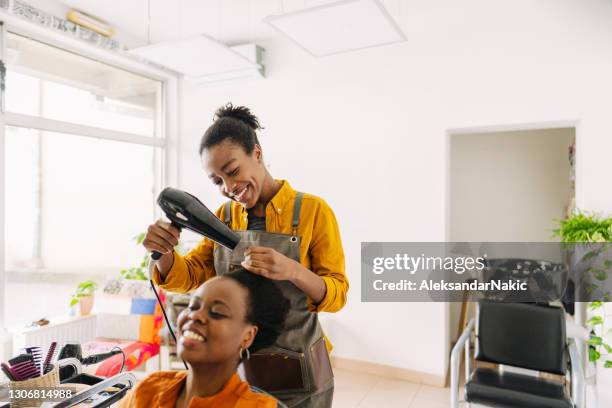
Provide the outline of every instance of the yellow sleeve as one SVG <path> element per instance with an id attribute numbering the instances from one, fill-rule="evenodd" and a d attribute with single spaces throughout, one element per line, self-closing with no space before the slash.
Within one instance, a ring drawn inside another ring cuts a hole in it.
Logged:
<path id="1" fill-rule="evenodd" d="M 213 256 L 214 244 L 209 238 L 203 238 L 199 244 L 183 256 L 174 251 L 174 263 L 163 281 L 156 266 L 151 269 L 152 281 L 163 289 L 174 292 L 182 293 L 186 293 L 196 289 L 207 280 L 216 275 Z M 217 211 L 215 215 L 220 218 L 223 206 L 221 206 Z"/>
<path id="2" fill-rule="evenodd" d="M 316 211 L 311 242 L 309 250 L 312 271 L 322 278 L 326 286 L 326 293 L 320 304 L 314 305 L 309 298 L 309 309 L 314 312 L 336 312 L 343 308 L 346 303 L 349 284 L 345 271 L 345 260 L 339 228 L 334 214 L 330 207 L 321 199 L 321 204 Z"/>

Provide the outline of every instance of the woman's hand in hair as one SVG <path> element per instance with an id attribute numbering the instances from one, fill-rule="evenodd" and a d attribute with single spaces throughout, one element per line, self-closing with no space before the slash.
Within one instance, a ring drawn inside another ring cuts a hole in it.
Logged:
<path id="1" fill-rule="evenodd" d="M 291 280 L 295 277 L 297 269 L 300 264 L 271 248 L 254 246 L 249 248 L 244 252 L 245 258 L 241 265 L 247 270 L 251 272 L 273 280 Z"/>
<path id="2" fill-rule="evenodd" d="M 274 280 L 287 280 L 292 282 L 310 298 L 315 305 L 320 303 L 326 295 L 326 285 L 322 278 L 294 260 L 289 258 L 273 249 L 265 247 L 249 247 L 245 252 L 245 259 L 242 263 L 243 268 L 255 274 Z"/>

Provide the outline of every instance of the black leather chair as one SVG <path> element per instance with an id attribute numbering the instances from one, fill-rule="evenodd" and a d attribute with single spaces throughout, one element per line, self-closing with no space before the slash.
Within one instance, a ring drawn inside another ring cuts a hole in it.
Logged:
<path id="1" fill-rule="evenodd" d="M 454 347 L 451 356 L 451 408 L 459 407 L 459 356 L 463 347 L 466 352 L 466 382 L 464 390 L 464 402 L 472 402 L 491 407 L 515 408 L 583 408 L 582 400 L 584 381 L 575 343 L 567 342 L 565 328 L 565 316 L 563 308 L 531 304 L 482 301 L 478 304 L 476 322 L 472 319 Z M 476 326 L 475 349 L 475 361 L 499 364 L 500 369 L 477 367 L 471 372 L 469 366 L 469 337 L 474 326 Z M 561 382 L 540 377 L 538 373 L 555 374 L 564 378 L 570 377 L 571 393 L 568 393 Z M 534 371 L 530 372 L 512 372 L 504 366 L 516 367 Z"/>

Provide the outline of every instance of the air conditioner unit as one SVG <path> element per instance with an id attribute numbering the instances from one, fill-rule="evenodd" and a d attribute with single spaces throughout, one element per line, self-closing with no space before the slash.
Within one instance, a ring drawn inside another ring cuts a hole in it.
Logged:
<path id="1" fill-rule="evenodd" d="M 249 44 L 234 46 L 227 46 L 208 36 L 201 34 L 196 36 L 176 41 L 164 42 L 130 50 L 131 53 L 182 74 L 185 78 L 201 84 L 233 80 L 252 77 L 264 77 L 263 57 L 264 49 L 254 44 Z"/>
<path id="2" fill-rule="evenodd" d="M 254 66 L 242 68 L 235 70 L 215 73 L 200 75 L 186 75 L 185 78 L 198 84 L 211 84 L 251 78 L 264 78 L 265 76 L 264 55 L 265 51 L 262 47 L 255 44 L 246 44 L 242 45 L 228 47 L 255 64 Z"/>

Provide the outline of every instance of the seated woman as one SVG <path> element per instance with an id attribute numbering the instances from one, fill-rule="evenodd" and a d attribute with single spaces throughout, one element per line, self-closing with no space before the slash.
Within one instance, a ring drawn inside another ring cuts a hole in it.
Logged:
<path id="1" fill-rule="evenodd" d="M 266 394 L 253 392 L 248 384 L 238 377 L 237 368 L 242 359 L 248 359 L 250 353 L 273 344 L 281 332 L 290 304 L 273 281 L 241 269 L 209 280 L 196 290 L 188 306 L 178 317 L 178 354 L 189 366 L 189 371 L 167 371 L 154 373 L 139 383 L 123 400 L 120 407 L 148 408 L 153 407 L 168 408 L 231 407 L 250 408 L 277 407 L 277 400 Z"/>

